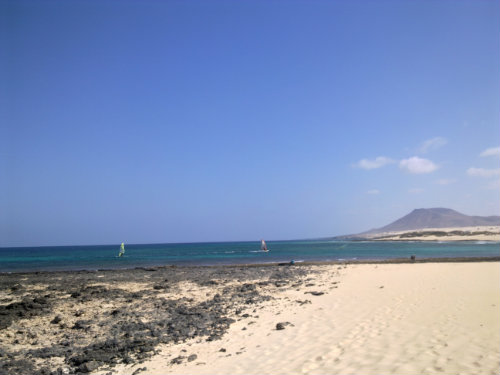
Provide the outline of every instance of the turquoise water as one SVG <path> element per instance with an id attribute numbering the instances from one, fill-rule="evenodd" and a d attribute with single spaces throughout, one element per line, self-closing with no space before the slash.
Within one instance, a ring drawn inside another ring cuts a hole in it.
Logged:
<path id="1" fill-rule="evenodd" d="M 86 270 L 128 268 L 167 265 L 205 265 L 259 263 L 297 261 L 349 260 L 407 258 L 413 254 L 420 258 L 445 257 L 479 257 L 500 255 L 500 244 L 477 241 L 461 242 L 398 242 L 330 241 L 268 241 L 269 252 L 260 252 L 260 242 L 248 242 L 198 243 L 170 244 L 126 244 L 126 252 L 124 257 L 118 258 L 120 244 L 111 245 L 0 248 L 0 272 L 44 271 L 51 270 Z"/>

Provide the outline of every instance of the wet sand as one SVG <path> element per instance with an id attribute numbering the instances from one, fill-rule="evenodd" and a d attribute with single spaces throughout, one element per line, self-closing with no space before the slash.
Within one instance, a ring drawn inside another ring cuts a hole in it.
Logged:
<path id="1" fill-rule="evenodd" d="M 21 373 L 58 374 L 72 373 L 155 374 L 175 373 L 196 374 L 321 374 L 328 373 L 351 374 L 420 374 L 437 373 L 491 374 L 500 372 L 500 261 L 496 258 L 486 262 L 440 262 L 405 263 L 389 262 L 342 264 L 263 265 L 219 267 L 162 267 L 147 269 L 83 272 L 52 272 L 0 275 L 0 373 L 15 374 Z"/>

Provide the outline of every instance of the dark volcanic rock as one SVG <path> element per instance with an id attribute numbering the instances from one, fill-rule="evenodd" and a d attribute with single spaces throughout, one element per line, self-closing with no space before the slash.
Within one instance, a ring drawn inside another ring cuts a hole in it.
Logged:
<path id="1" fill-rule="evenodd" d="M 289 284 L 288 281 L 284 280 L 277 280 L 279 281 L 275 281 L 275 283 L 274 283 L 276 287 L 283 287 Z"/>
<path id="2" fill-rule="evenodd" d="M 55 324 L 57 324 L 62 321 L 62 319 L 60 315 L 56 315 L 51 321 L 50 323 Z"/>
<path id="3" fill-rule="evenodd" d="M 0 361 L 0 374 L 33 374 L 36 372 L 34 363 L 26 359 L 21 359 L 5 360 Z"/>
<path id="4" fill-rule="evenodd" d="M 282 323 L 277 323 L 276 326 L 276 330 L 281 330 L 285 329 L 285 325 Z"/>
<path id="5" fill-rule="evenodd" d="M 181 364 L 185 358 L 185 356 L 179 356 L 175 358 L 170 361 L 171 364 Z"/>
<path id="6" fill-rule="evenodd" d="M 326 293 L 318 291 L 309 291 L 311 292 L 306 292 L 303 294 L 310 294 L 316 296 L 320 296 Z"/>
<path id="7" fill-rule="evenodd" d="M 24 290 L 25 288 L 20 284 L 16 284 L 10 287 L 11 292 L 15 292 Z"/>
<path id="8" fill-rule="evenodd" d="M 78 367 L 78 370 L 84 373 L 88 373 L 93 371 L 97 369 L 99 367 L 99 363 L 95 361 L 90 361 L 84 363 Z"/>
<path id="9" fill-rule="evenodd" d="M 282 330 L 286 328 L 284 327 L 290 325 L 293 326 L 290 322 L 281 322 L 276 324 L 276 330 Z"/>
<path id="10" fill-rule="evenodd" d="M 72 327 L 72 329 L 86 329 L 88 326 L 88 322 L 84 320 L 79 320 L 75 322 L 75 323 Z"/>
<path id="11" fill-rule="evenodd" d="M 256 291 L 256 286 L 255 284 L 245 283 L 239 289 L 239 291 L 243 293 L 247 293 Z"/>
<path id="12" fill-rule="evenodd" d="M 268 292 L 276 286 L 292 285 L 309 272 L 300 267 L 283 269 L 275 266 L 256 267 L 157 267 L 153 272 L 143 269 L 90 272 L 45 272 L 26 274 L 0 274 L 0 289 L 9 292 L 12 303 L 0 306 L 0 325 L 2 340 L 0 347 L 0 373 L 9 375 L 18 374 L 46 374 L 79 373 L 92 372 L 101 367 L 112 367 L 120 363 L 129 364 L 140 362 L 153 355 L 158 345 L 178 343 L 193 338 L 198 338 L 210 341 L 220 339 L 234 321 L 235 312 L 242 312 L 255 304 L 271 299 Z M 177 283 L 187 281 L 211 288 L 209 295 L 214 297 L 201 302 L 175 294 Z M 35 319 L 47 315 L 52 323 L 35 330 L 12 328 L 11 324 L 21 319 Z M 24 343 L 35 338 L 42 347 L 22 350 L 18 352 L 12 349 L 15 342 Z M 120 285 L 129 282 L 146 283 L 145 287 L 137 291 L 128 291 Z M 173 360 L 173 364 L 197 360 L 196 353 L 186 357 L 180 356 Z M 62 358 L 65 363 L 58 370 L 51 367 L 51 358 Z M 172 291 L 167 299 L 160 291 L 168 288 Z M 66 320 L 60 311 L 68 312 L 71 317 Z M 20 294 L 25 295 L 20 302 Z"/>
<path id="13" fill-rule="evenodd" d="M 21 301 L 12 303 L 8 305 L 0 305 L 0 330 L 7 328 L 13 321 L 24 318 L 29 318 L 40 315 L 48 313 L 50 311 L 50 307 L 48 299 L 41 297 L 37 297 L 33 299 L 26 297 Z"/>

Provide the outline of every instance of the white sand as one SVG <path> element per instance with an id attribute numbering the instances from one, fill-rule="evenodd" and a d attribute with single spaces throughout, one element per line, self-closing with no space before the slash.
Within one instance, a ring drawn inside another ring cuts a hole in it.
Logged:
<path id="1" fill-rule="evenodd" d="M 460 227 L 438 228 L 428 228 L 416 230 L 412 230 L 392 232 L 386 232 L 369 235 L 366 237 L 373 240 L 394 241 L 492 241 L 496 242 L 500 241 L 500 226 L 476 226 L 472 227 Z M 422 233 L 420 235 L 404 238 L 400 238 L 401 235 L 406 233 Z M 430 235 L 425 232 L 436 232 L 446 232 L 447 236 L 440 236 Z M 458 231 L 464 232 L 471 232 L 468 234 L 464 234 L 458 235 L 449 233 Z M 486 233 L 478 234 L 482 232 L 488 232 Z"/>
<path id="2" fill-rule="evenodd" d="M 201 341 L 162 347 L 160 354 L 140 365 L 118 367 L 113 370 L 123 374 L 131 374 L 138 368 L 147 367 L 146 374 L 427 374 L 500 374 L 500 262 L 485 263 L 442 263 L 406 264 L 353 265 L 340 269 L 336 265 L 315 266 L 322 270 L 311 283 L 317 284 L 299 291 L 289 290 L 278 293 L 279 300 L 267 303 L 263 309 L 249 313 L 260 317 L 243 319 L 232 325 L 228 333 L 220 340 L 212 342 Z M 176 365 L 170 365 L 171 359 L 180 355 L 187 356 L 197 353 L 197 360 Z M 279 331 L 275 329 L 276 323 L 289 321 L 294 325 Z M 304 290 L 325 291 L 323 296 L 304 295 Z M 296 300 L 311 300 L 311 304 L 299 305 Z M 220 352 L 219 348 L 226 348 L 226 352 Z"/>

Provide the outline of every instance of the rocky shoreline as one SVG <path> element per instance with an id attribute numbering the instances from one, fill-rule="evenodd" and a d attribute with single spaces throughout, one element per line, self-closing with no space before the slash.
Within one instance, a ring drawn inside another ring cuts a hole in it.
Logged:
<path id="1" fill-rule="evenodd" d="M 161 267 L 126 270 L 63 272 L 48 272 L 0 275 L 0 351 L 0 374 L 63 374 L 86 373 L 107 368 L 111 373 L 114 366 L 120 363 L 139 363 L 155 354 L 155 348 L 160 344 L 173 344 L 196 338 L 208 341 L 218 340 L 235 320 L 251 316 L 246 311 L 253 311 L 262 302 L 273 298 L 273 291 L 277 288 L 299 288 L 312 270 L 306 267 L 283 267 L 279 266 L 241 267 Z M 185 358 L 175 358 L 172 363 L 195 360 L 197 354 L 193 353 Z"/>
<path id="2" fill-rule="evenodd" d="M 286 263 L 279 264 L 183 267 L 172 266 L 118 270 L 47 272 L 0 274 L 0 374 L 71 374 L 95 372 L 116 374 L 115 366 L 134 364 L 138 372 L 145 369 L 137 366 L 157 354 L 159 347 L 195 341 L 202 342 L 219 340 L 235 322 L 250 318 L 249 324 L 254 323 L 264 305 L 283 299 L 286 291 L 293 291 L 305 297 L 287 302 L 298 305 L 311 304 L 310 300 L 329 292 L 330 288 L 337 288 L 338 281 L 325 284 L 320 281 L 322 269 L 334 270 L 335 274 L 348 265 L 457 262 L 486 262 L 499 261 L 500 257 L 446 258 L 371 260 L 343 262 L 306 262 L 293 265 Z M 197 353 L 186 352 L 169 359 L 168 366 L 197 361 Z M 294 322 L 277 322 L 275 329 L 282 330 Z"/>

